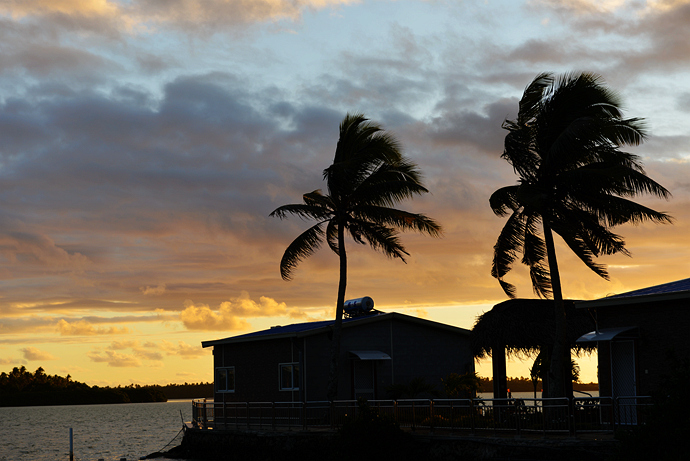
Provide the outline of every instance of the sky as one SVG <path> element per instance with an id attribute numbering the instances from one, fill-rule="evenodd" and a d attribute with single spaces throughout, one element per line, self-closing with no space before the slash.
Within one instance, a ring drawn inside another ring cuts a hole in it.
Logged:
<path id="1" fill-rule="evenodd" d="M 506 219 L 494 216 L 487 202 L 494 189 L 517 182 L 511 167 L 501 157 L 505 133 L 501 122 L 515 117 L 523 90 L 538 73 L 596 72 L 623 98 L 626 117 L 644 117 L 649 134 L 643 145 L 626 149 L 640 156 L 648 174 L 672 192 L 670 201 L 642 197 L 639 201 L 675 216 L 674 224 L 617 227 L 632 255 L 599 258 L 609 268 L 610 282 L 599 278 L 557 241 L 565 298 L 592 299 L 689 277 L 690 164 L 690 0 L 453 0 L 2 0 L 0 8 L 0 372 L 22 365 L 97 385 L 159 384 L 212 381 L 212 355 L 200 342 L 291 323 L 333 318 L 338 280 L 338 258 L 325 247 L 299 265 L 291 282 L 280 279 L 279 262 L 285 247 L 310 224 L 296 218 L 281 221 L 268 215 L 280 205 L 300 202 L 303 193 L 324 187 L 322 171 L 332 163 L 340 122 L 347 113 L 362 113 L 399 139 L 407 156 L 419 165 L 430 193 L 399 205 L 403 209 L 424 213 L 442 223 L 442 239 L 406 233 L 401 238 L 410 255 L 406 264 L 349 241 L 348 299 L 371 295 L 379 311 L 394 311 L 471 329 L 477 316 L 507 298 L 490 272 L 493 245 Z M 519 298 L 534 297 L 526 272 L 518 266 L 505 278 L 517 286 Z M 595 359 L 581 358 L 582 381 L 596 381 Z M 508 374 L 526 377 L 529 359 L 511 361 Z M 477 367 L 482 376 L 491 376 L 486 362 Z"/>

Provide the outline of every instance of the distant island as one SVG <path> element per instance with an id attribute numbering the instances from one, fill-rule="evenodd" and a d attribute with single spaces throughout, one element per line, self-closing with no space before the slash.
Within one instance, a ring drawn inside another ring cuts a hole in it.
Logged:
<path id="1" fill-rule="evenodd" d="M 135 385 L 112 387 L 91 386 L 77 381 L 73 381 L 70 375 L 63 377 L 56 375 L 48 375 L 41 366 L 33 374 L 23 366 L 19 368 L 15 367 L 8 373 L 0 372 L 0 407 L 59 405 L 104 404 L 127 403 L 162 402 L 172 399 L 213 398 L 213 383 L 208 383 L 153 385 Z"/>

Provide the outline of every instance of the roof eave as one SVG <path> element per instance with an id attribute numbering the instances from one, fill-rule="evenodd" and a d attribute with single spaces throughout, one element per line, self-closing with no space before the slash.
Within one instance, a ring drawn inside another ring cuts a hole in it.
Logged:
<path id="1" fill-rule="evenodd" d="M 605 298 L 588 301 L 579 301 L 575 303 L 575 308 L 591 308 L 617 306 L 621 305 L 646 303 L 684 299 L 690 298 L 690 291 L 685 291 L 679 292 L 658 294 L 631 296 L 626 296 L 611 298 Z"/>
<path id="2" fill-rule="evenodd" d="M 315 335 L 329 331 L 333 324 L 298 332 L 281 333 L 252 336 L 240 336 L 201 342 L 203 348 L 212 346 L 237 343 L 246 342 L 263 341 L 275 339 L 292 338 L 300 338 Z M 394 312 L 389 312 L 363 318 L 356 321 L 346 322 L 342 323 L 342 328 L 348 328 L 363 324 L 376 322 L 391 318 L 396 318 L 422 325 L 429 326 L 451 332 L 469 335 L 470 330 L 441 323 L 410 316 Z"/>

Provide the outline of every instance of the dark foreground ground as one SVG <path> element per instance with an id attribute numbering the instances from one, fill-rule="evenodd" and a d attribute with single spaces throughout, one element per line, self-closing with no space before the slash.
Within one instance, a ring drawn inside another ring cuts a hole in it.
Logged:
<path id="1" fill-rule="evenodd" d="M 459 436 L 419 434 L 397 430 L 353 433 L 308 431 L 304 432 L 212 431 L 187 430 L 181 445 L 165 453 L 155 454 L 168 459 L 231 460 L 240 461 L 317 461 L 329 460 L 336 461 L 421 461 L 480 461 L 610 461 L 618 451 L 618 442 L 609 436 L 553 437 L 508 436 L 504 437 L 486 436 Z"/>

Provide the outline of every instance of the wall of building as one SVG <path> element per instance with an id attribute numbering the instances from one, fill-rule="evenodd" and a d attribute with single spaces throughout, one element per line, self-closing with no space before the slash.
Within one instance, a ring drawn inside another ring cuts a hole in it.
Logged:
<path id="1" fill-rule="evenodd" d="M 237 401 L 241 402 L 252 401 L 300 401 L 299 391 L 280 391 L 280 384 L 279 364 L 284 363 L 299 362 L 299 351 L 291 338 L 286 339 L 266 340 L 214 346 L 214 368 L 223 367 L 235 367 L 235 392 L 216 392 L 215 397 L 216 402 L 229 401 Z"/>
<path id="2" fill-rule="evenodd" d="M 664 378 L 672 373 L 674 368 L 681 362 L 690 360 L 690 342 L 687 335 L 690 330 L 690 299 L 650 303 L 645 303 L 597 308 L 599 328 L 621 327 L 634 326 L 639 328 L 639 337 L 636 341 L 636 346 L 637 395 L 649 395 L 659 388 Z M 610 365 L 608 344 L 599 350 L 599 363 L 600 387 L 605 395 L 610 395 Z"/>
<path id="3" fill-rule="evenodd" d="M 424 378 L 426 382 L 436 387 L 439 392 L 443 390 L 441 379 L 451 373 L 457 373 L 461 374 L 474 371 L 474 360 L 470 348 L 469 335 L 462 335 L 441 329 L 405 322 L 396 321 L 393 326 L 393 345 L 394 359 L 393 364 L 396 383 L 404 384 L 415 378 Z"/>

